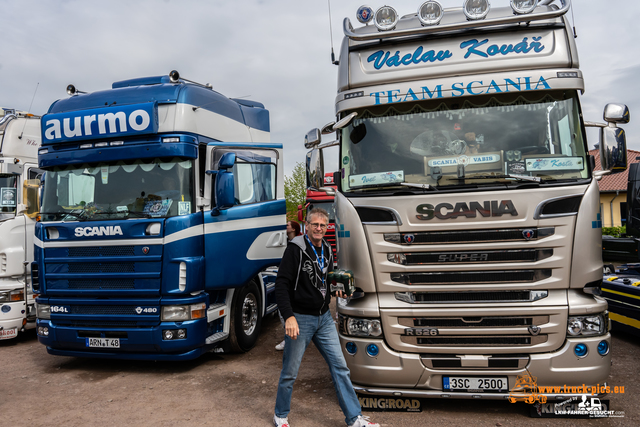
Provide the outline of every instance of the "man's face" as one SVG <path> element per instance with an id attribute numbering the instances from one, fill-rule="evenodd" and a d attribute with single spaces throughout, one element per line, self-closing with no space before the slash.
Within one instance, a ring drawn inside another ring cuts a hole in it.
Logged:
<path id="1" fill-rule="evenodd" d="M 307 219 L 306 226 L 306 232 L 309 238 L 315 245 L 319 245 L 326 232 L 327 228 L 327 219 L 322 215 L 315 214 L 311 216 Z"/>

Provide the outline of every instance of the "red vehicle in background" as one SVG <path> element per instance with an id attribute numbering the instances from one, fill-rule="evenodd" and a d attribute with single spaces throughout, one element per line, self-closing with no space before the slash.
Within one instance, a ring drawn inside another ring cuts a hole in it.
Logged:
<path id="1" fill-rule="evenodd" d="M 332 248 L 334 260 L 334 265 L 337 263 L 335 219 L 334 196 L 328 195 L 322 191 L 315 191 L 311 189 L 307 189 L 306 198 L 304 206 L 298 204 L 298 219 L 304 227 L 304 221 L 307 212 L 316 207 L 321 208 L 327 211 L 329 215 L 329 221 L 325 238 Z M 336 189 L 336 185 L 334 183 L 333 173 L 325 173 L 324 180 L 325 187 L 331 187 Z"/>

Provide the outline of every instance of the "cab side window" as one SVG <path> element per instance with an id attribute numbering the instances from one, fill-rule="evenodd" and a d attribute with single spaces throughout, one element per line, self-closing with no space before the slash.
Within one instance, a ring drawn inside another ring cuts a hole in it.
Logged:
<path id="1" fill-rule="evenodd" d="M 233 167 L 236 203 L 241 204 L 246 204 L 263 202 L 276 199 L 275 190 L 276 165 L 269 163 L 253 163 L 238 161 Z"/>

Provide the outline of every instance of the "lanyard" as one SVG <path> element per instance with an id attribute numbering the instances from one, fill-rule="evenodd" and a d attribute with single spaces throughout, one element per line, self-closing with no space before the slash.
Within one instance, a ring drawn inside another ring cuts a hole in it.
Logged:
<path id="1" fill-rule="evenodd" d="M 321 255 L 319 258 L 317 252 L 315 249 L 315 247 L 311 242 L 307 235 L 305 235 L 306 240 L 307 240 L 311 247 L 318 261 L 318 264 L 320 268 L 322 280 L 323 284 L 324 282 L 324 246 L 321 240 Z"/>

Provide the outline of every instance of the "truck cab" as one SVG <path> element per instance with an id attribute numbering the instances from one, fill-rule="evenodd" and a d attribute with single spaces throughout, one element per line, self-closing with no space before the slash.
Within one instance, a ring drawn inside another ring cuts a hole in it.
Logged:
<path id="1" fill-rule="evenodd" d="M 0 112 L 0 340 L 15 338 L 21 332 L 35 328 L 36 316 L 30 282 L 31 261 L 33 261 L 33 236 L 39 205 L 38 195 L 39 179 L 42 171 L 37 168 L 37 152 L 40 145 L 40 117 L 24 112 L 3 108 Z"/>
<path id="2" fill-rule="evenodd" d="M 32 268 L 34 289 L 38 294 L 38 338 L 50 354 L 88 357 L 163 360 L 190 360 L 210 350 L 249 351 L 256 342 L 263 317 L 276 310 L 273 268 L 278 266 L 286 244 L 282 145 L 270 142 L 269 113 L 260 102 L 229 99 L 208 86 L 184 80 L 175 71 L 167 75 L 114 82 L 111 89 L 90 93 L 71 90 L 72 97 L 54 103 L 42 120 L 43 145 L 39 152 L 39 164 L 46 172 L 40 221 L 35 232 L 35 261 Z"/>

